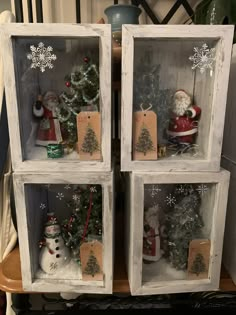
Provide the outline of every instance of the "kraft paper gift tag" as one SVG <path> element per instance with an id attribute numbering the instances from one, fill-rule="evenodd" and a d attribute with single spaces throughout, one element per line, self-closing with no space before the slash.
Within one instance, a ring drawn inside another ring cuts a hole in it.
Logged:
<path id="1" fill-rule="evenodd" d="M 101 143 L 101 120 L 100 122 L 101 117 L 99 112 L 80 112 L 77 116 L 77 121 L 78 143 L 78 151 L 80 160 L 102 160 Z"/>

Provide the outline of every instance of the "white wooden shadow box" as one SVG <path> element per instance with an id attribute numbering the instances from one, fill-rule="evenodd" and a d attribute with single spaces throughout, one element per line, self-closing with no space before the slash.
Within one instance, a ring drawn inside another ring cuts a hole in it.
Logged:
<path id="1" fill-rule="evenodd" d="M 144 295 L 217 290 L 219 286 L 224 229 L 229 179 L 229 171 L 222 170 L 217 173 L 206 172 L 184 173 L 175 172 L 171 173 L 149 173 L 133 172 L 128 175 L 130 192 L 130 198 L 127 194 L 126 242 L 127 246 L 126 250 L 128 277 L 132 295 Z"/>
<path id="2" fill-rule="evenodd" d="M 126 171 L 219 171 L 228 83 L 233 35 L 233 27 L 228 25 L 141 25 L 123 25 L 122 34 L 122 108 L 121 131 L 121 170 Z"/>
<path id="3" fill-rule="evenodd" d="M 13 167 L 14 171 L 65 171 L 73 169 L 85 171 L 111 171 L 111 32 L 110 25 L 68 24 L 13 24 L 1 25 L 1 45 L 4 52 L 3 59 L 8 118 L 10 135 Z"/>
<path id="4" fill-rule="evenodd" d="M 113 272 L 113 199 L 114 192 L 113 183 L 113 172 L 91 173 L 86 172 L 79 175 L 68 173 L 63 175 L 51 174 L 38 174 L 32 175 L 14 174 L 14 185 L 19 241 L 23 287 L 25 291 L 38 292 L 67 292 L 112 294 Z"/>

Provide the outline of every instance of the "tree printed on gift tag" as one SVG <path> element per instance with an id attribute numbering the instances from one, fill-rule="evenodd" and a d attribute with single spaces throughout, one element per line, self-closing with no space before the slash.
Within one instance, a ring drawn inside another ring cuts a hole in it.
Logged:
<path id="1" fill-rule="evenodd" d="M 150 133 L 148 129 L 144 123 L 143 124 L 143 125 L 137 142 L 135 147 L 136 151 L 141 152 L 144 154 L 144 157 L 148 151 L 154 151 L 155 149 L 153 145 L 153 144 Z"/>
<path id="2" fill-rule="evenodd" d="M 99 112 L 80 112 L 77 116 L 77 123 L 78 141 L 77 148 L 79 155 L 79 160 L 97 160 L 101 161 L 102 160 L 101 127 L 101 116 Z"/>
<path id="3" fill-rule="evenodd" d="M 191 272 L 197 275 L 197 276 L 201 273 L 206 272 L 206 265 L 204 261 L 204 258 L 202 254 L 198 253 L 195 258 L 192 265 L 191 270 Z"/>
<path id="4" fill-rule="evenodd" d="M 90 155 L 93 155 L 93 153 L 99 150 L 99 144 L 95 133 L 93 129 L 89 123 L 87 129 L 84 139 L 81 149 L 81 150 L 86 153 L 90 153 Z"/>
<path id="5" fill-rule="evenodd" d="M 101 272 L 100 267 L 96 258 L 93 251 L 90 251 L 90 255 L 88 260 L 87 265 L 84 271 L 85 273 L 86 274 L 91 275 L 93 278 L 96 273 L 100 273 Z"/>

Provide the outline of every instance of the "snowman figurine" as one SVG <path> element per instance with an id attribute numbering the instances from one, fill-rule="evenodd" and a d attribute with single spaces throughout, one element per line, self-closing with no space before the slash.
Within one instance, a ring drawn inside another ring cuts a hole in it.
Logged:
<path id="1" fill-rule="evenodd" d="M 70 256 L 68 248 L 65 246 L 64 241 L 61 235 L 60 225 L 59 224 L 56 217 L 55 217 L 54 213 L 47 213 L 47 221 L 45 225 L 44 232 L 44 240 L 40 242 L 40 246 L 41 250 L 39 257 L 39 264 L 42 270 L 46 273 L 51 275 L 56 273 L 59 269 L 63 268 L 67 264 L 68 264 L 70 260 Z"/>

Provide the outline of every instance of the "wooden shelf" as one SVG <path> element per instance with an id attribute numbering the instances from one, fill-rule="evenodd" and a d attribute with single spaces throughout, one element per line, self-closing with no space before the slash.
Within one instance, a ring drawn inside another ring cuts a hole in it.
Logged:
<path id="1" fill-rule="evenodd" d="M 125 265 L 124 248 L 124 217 L 122 211 L 117 211 L 116 216 L 116 225 L 115 229 L 116 233 L 115 242 L 115 257 L 114 270 L 113 293 L 123 293 L 130 294 L 130 289 Z M 19 249 L 17 246 L 3 261 L 0 265 L 0 289 L 7 292 L 16 293 L 25 293 L 22 287 L 22 281 L 20 263 L 20 256 Z M 236 286 L 233 282 L 229 275 L 223 266 L 221 271 L 220 290 L 223 291 L 236 291 Z"/>
<path id="2" fill-rule="evenodd" d="M 0 290 L 13 293 L 25 293 L 22 287 L 22 282 L 20 266 L 20 260 L 19 249 L 17 246 L 3 261 L 0 265 Z M 130 293 L 129 283 L 128 283 L 126 270 L 125 269 L 124 260 L 121 254 L 115 258 L 113 290 L 114 293 Z M 220 290 L 225 291 L 236 291 L 236 286 L 226 271 L 223 266 L 221 273 Z"/>

